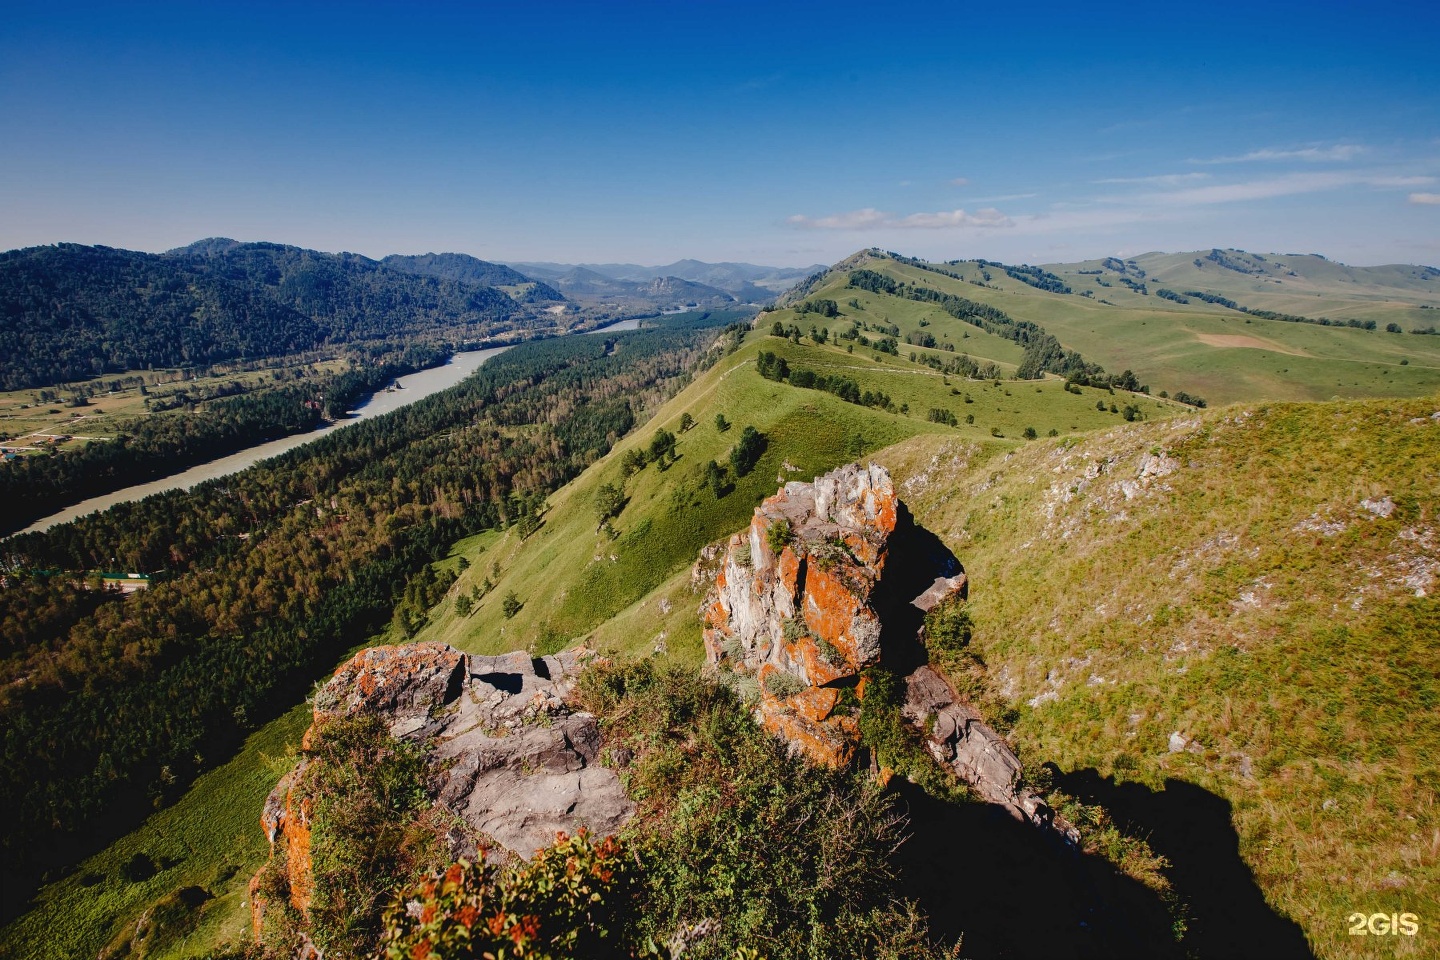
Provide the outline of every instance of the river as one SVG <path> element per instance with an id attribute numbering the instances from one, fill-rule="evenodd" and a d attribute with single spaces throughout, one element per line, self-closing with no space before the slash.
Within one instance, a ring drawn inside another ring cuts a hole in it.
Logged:
<path id="1" fill-rule="evenodd" d="M 261 461 L 274 457 L 359 421 L 388 413 L 455 385 L 475 371 L 489 358 L 507 350 L 509 345 L 457 353 L 445 364 L 402 377 L 397 381 L 399 389 L 387 389 L 374 394 L 343 420 L 333 422 L 315 430 L 256 445 L 226 457 L 204 463 L 169 476 L 88 499 L 35 522 L 20 533 L 37 532 L 117 505 L 173 489 L 188 489 L 202 482 L 241 471 Z M 627 319 L 592 332 L 603 333 L 638 329 L 639 319 Z"/>

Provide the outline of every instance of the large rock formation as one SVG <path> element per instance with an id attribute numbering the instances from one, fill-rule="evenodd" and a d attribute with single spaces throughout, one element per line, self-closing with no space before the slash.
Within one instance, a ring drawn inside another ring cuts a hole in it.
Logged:
<path id="1" fill-rule="evenodd" d="M 308 748 L 314 730 L 332 718 L 366 712 L 382 717 L 394 737 L 424 742 L 428 747 L 428 790 L 433 800 L 461 817 L 470 830 L 451 834 L 451 856 L 475 858 L 477 839 L 491 842 L 523 858 L 554 842 L 556 831 L 573 832 L 584 826 L 599 836 L 615 834 L 634 812 L 616 772 L 599 765 L 600 731 L 595 716 L 570 709 L 566 701 L 586 652 L 574 650 L 535 660 L 523 652 L 499 656 L 470 656 L 438 642 L 367 648 L 340 669 L 314 698 L 314 721 L 302 745 Z M 310 805 L 295 789 L 309 761 L 305 758 L 279 782 L 265 804 L 260 823 L 273 849 L 283 842 L 292 905 L 304 913 L 314 890 L 310 862 Z M 263 906 L 252 883 L 255 928 L 258 933 Z"/>
<path id="2" fill-rule="evenodd" d="M 1021 765 L 1010 746 L 924 660 L 924 616 L 940 603 L 966 597 L 967 581 L 956 560 L 937 538 L 915 525 L 882 466 L 850 464 L 807 483 L 792 482 L 758 506 L 748 529 L 731 537 L 722 550 L 702 555 L 693 578 L 715 578 L 703 612 L 705 645 L 708 662 L 757 677 L 761 691 L 755 714 L 764 726 L 813 760 L 834 766 L 851 764 L 860 742 L 855 713 L 841 707 L 847 687 L 856 699 L 864 699 L 863 670 L 880 664 L 905 679 L 904 716 L 922 732 L 930 753 L 982 798 L 1035 825 L 1052 825 L 1052 815 L 1043 802 L 1024 786 Z"/>
<path id="3" fill-rule="evenodd" d="M 714 594 L 704 613 L 706 655 L 713 664 L 728 659 L 734 668 L 755 673 L 761 683 L 761 722 L 816 759 L 835 766 L 850 762 L 858 736 L 853 716 L 834 713 L 843 686 L 853 686 L 862 670 L 879 662 L 881 621 L 873 601 L 897 519 L 897 499 L 887 473 L 881 467 L 850 465 L 809 483 L 791 482 L 756 509 L 750 528 L 730 539 L 715 580 Z"/>

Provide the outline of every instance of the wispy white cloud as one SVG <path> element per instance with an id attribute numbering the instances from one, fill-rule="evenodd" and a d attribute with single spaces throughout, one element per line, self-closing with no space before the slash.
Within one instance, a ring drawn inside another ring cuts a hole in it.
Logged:
<path id="1" fill-rule="evenodd" d="M 965 177 L 957 177 L 948 181 L 951 186 L 960 187 L 967 186 L 971 181 Z"/>
<path id="2" fill-rule="evenodd" d="M 1025 193 L 1001 195 L 988 197 L 974 198 L 967 202 L 976 203 L 997 203 L 1036 198 L 1040 194 L 1031 192 L 1033 193 Z"/>
<path id="3" fill-rule="evenodd" d="M 1313 146 L 1287 149 L 1275 148 L 1262 148 L 1242 155 L 1190 160 L 1189 162 L 1199 164 L 1226 164 L 1265 161 L 1286 161 L 1297 160 L 1309 162 L 1345 162 L 1356 159 L 1367 151 L 1366 146 L 1355 144 L 1338 144 L 1329 146 Z"/>
<path id="4" fill-rule="evenodd" d="M 1413 204 L 1426 205 L 1440 205 L 1440 193 L 1415 192 L 1410 194 L 1408 198 L 1409 202 Z"/>
<path id="5" fill-rule="evenodd" d="M 1098 184 L 1140 184 L 1160 186 L 1176 186 L 1187 183 L 1192 183 L 1210 178 L 1211 174 L 1200 172 L 1157 175 L 1139 177 L 1122 177 L 1106 178 L 1093 181 Z"/>
<path id="6" fill-rule="evenodd" d="M 1437 181 L 1432 176 L 1392 176 L 1373 173 L 1337 172 L 1291 173 L 1271 178 L 1202 186 L 1168 191 L 1159 191 L 1126 198 L 1107 198 L 1112 201 L 1133 202 L 1173 206 L 1194 206 L 1258 200 L 1334 190 L 1355 186 L 1367 186 L 1377 188 L 1398 188 L 1427 185 Z"/>
<path id="7" fill-rule="evenodd" d="M 1002 228 L 1012 226 L 1013 220 L 995 208 L 983 208 L 971 213 L 962 209 L 934 212 L 919 212 L 903 216 L 887 213 L 874 208 L 865 208 L 817 218 L 797 214 L 788 218 L 786 223 L 795 228 L 851 231 L 871 229 L 903 230 L 924 229 Z"/>

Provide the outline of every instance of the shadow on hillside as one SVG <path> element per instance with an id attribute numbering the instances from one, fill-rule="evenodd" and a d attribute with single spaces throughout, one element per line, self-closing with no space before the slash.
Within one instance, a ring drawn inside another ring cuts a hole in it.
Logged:
<path id="1" fill-rule="evenodd" d="M 963 572 L 959 560 L 937 535 L 916 523 L 907 506 L 901 501 L 897 506 L 896 528 L 891 538 L 883 576 L 876 600 L 882 623 L 881 647 L 884 651 L 884 667 L 899 676 L 905 676 L 929 659 L 917 637 L 925 615 L 911 602 L 931 587 L 937 577 L 951 577 Z"/>
<path id="2" fill-rule="evenodd" d="M 1230 803 L 1197 785 L 1169 778 L 1160 792 L 1137 783 L 1118 783 L 1090 768 L 1066 774 L 1055 771 L 1056 786 L 1084 802 L 1102 805 L 1127 833 L 1147 838 L 1151 848 L 1172 864 L 1166 872 L 1179 896 L 1189 905 L 1191 917 L 1185 943 L 1198 957 L 1254 957 L 1269 960 L 1314 960 L 1300 926 L 1272 911 L 1239 852 L 1239 838 L 1232 824 Z"/>
<path id="3" fill-rule="evenodd" d="M 1177 960 L 1186 956 L 1185 947 L 1173 940 L 1171 915 L 1158 895 L 1137 882 L 1117 873 L 1108 862 L 1073 851 L 1052 835 L 1016 821 L 999 807 L 983 804 L 954 804 L 935 799 L 909 783 L 897 781 L 902 808 L 908 811 L 912 836 L 897 854 L 902 894 L 918 902 L 929 916 L 932 934 L 946 944 L 964 936 L 958 955 L 975 960 L 1038 958 L 1049 960 Z"/>

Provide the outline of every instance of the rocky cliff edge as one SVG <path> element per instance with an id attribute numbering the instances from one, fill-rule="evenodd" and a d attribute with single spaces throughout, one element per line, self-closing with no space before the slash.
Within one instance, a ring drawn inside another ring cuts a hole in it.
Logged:
<path id="1" fill-rule="evenodd" d="M 838 767 L 853 763 L 860 744 L 858 720 L 845 703 L 864 699 L 864 670 L 879 665 L 904 678 L 904 716 L 922 735 L 930 753 L 981 798 L 1036 826 L 1058 826 L 1044 802 L 1024 785 L 1022 766 L 1009 745 L 926 661 L 924 617 L 941 602 L 965 600 L 969 583 L 957 560 L 939 540 L 915 524 L 882 466 L 849 464 L 807 483 L 792 481 L 758 507 L 748 528 L 702 554 L 692 578 L 713 583 L 702 611 L 707 661 L 757 678 L 760 690 L 756 714 L 762 725 L 816 762 Z"/>

